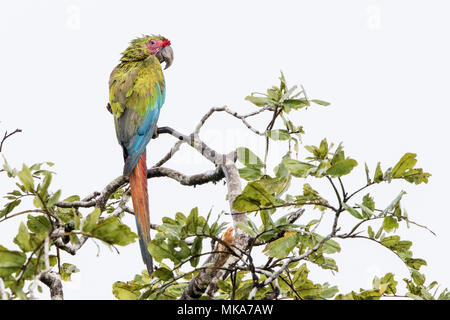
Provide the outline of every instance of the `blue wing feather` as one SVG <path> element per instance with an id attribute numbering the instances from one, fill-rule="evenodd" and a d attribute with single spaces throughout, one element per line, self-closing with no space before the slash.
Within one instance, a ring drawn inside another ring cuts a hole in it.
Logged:
<path id="1" fill-rule="evenodd" d="M 142 154 L 145 150 L 147 145 L 153 136 L 159 116 L 161 108 L 165 99 L 165 89 L 161 92 L 159 84 L 157 83 L 157 90 L 155 90 L 157 95 L 154 106 L 151 103 L 151 99 L 149 99 L 148 111 L 143 119 L 143 123 L 138 128 L 133 137 L 128 141 L 121 143 L 126 150 L 126 156 L 123 174 L 128 176 L 134 168 Z"/>

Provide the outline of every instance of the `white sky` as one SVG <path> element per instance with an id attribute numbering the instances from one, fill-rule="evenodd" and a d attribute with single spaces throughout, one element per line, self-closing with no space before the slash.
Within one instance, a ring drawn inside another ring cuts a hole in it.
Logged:
<path id="1" fill-rule="evenodd" d="M 446 1 L 226 1 L 126 1 L 43 1 L 0 2 L 1 75 L 0 130 L 20 128 L 24 131 L 7 142 L 3 153 L 14 167 L 42 161 L 55 161 L 54 190 L 62 187 L 65 197 L 75 193 L 83 196 L 100 189 L 121 173 L 123 162 L 120 148 L 117 144 L 110 114 L 106 110 L 109 74 L 131 39 L 142 34 L 160 33 L 171 40 L 175 56 L 174 64 L 166 72 L 167 96 L 158 125 L 168 125 L 189 134 L 202 115 L 211 107 L 225 104 L 242 113 L 254 110 L 243 98 L 253 91 L 261 91 L 278 82 L 279 71 L 283 70 L 290 85 L 303 83 L 310 97 L 331 101 L 329 108 L 317 107 L 301 112 L 295 117 L 306 129 L 305 144 L 318 144 L 324 136 L 335 143 L 344 142 L 346 152 L 363 164 L 365 160 L 373 170 L 377 161 L 381 161 L 384 169 L 393 165 L 406 152 L 418 153 L 418 165 L 433 174 L 429 184 L 417 186 L 398 182 L 375 188 L 372 193 L 380 207 L 386 206 L 402 189 L 408 192 L 403 202 L 411 219 L 426 225 L 438 234 L 437 238 L 422 229 L 401 227 L 401 235 L 413 242 L 414 256 L 424 258 L 430 265 L 422 269 L 430 280 L 437 280 L 445 287 L 450 287 L 448 274 L 449 214 L 446 204 L 450 176 L 448 168 L 449 149 L 445 146 L 449 133 L 448 91 L 450 70 L 448 37 L 450 4 Z M 137 243 L 121 249 L 119 256 L 102 245 L 97 258 L 97 246 L 91 241 L 74 257 L 64 254 L 64 258 L 81 269 L 72 282 L 64 284 L 66 299 L 111 299 L 112 282 L 130 280 L 144 268 Z M 340 240 L 343 251 L 335 257 L 340 269 L 334 278 L 330 272 L 312 271 L 313 281 L 337 284 L 343 292 L 370 287 L 372 276 L 394 271 L 398 282 L 407 275 L 407 270 L 394 255 L 370 242 Z M 187 188 L 166 179 L 153 179 L 148 182 L 152 222 L 159 223 L 162 216 L 173 216 L 178 210 L 186 213 L 196 205 L 204 215 L 212 206 L 215 213 L 228 209 L 223 184 Z M 220 151 L 229 151 L 238 146 L 251 146 L 262 156 L 264 146 L 238 122 L 220 114 L 208 123 L 202 137 L 210 145 Z M 212 165 L 184 146 L 183 151 L 166 165 L 186 173 L 195 173 L 211 169 Z M 173 138 L 161 137 L 151 142 L 148 152 L 149 162 L 154 163 L 172 146 Z M 10 241 L 17 231 L 17 220 L 0 224 L 0 243 L 10 248 L 15 246 Z M 366 181 L 362 165 L 344 180 L 354 190 Z M 329 187 L 312 180 L 308 182 L 333 200 Z M 12 186 L 3 176 L 0 193 L 5 194 Z M 134 231 L 133 216 L 125 219 Z M 261 129 L 264 122 L 254 121 Z"/>

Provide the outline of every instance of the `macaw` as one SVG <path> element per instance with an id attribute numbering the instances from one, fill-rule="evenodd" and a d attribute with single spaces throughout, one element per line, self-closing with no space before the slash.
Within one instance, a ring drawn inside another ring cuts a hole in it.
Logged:
<path id="1" fill-rule="evenodd" d="M 115 130 L 118 141 L 122 148 L 125 163 L 123 171 L 123 175 L 129 176 L 129 182 L 139 238 L 141 254 L 150 275 L 153 271 L 153 261 L 148 249 L 148 244 L 151 239 L 147 183 L 146 147 L 156 132 L 160 110 L 165 100 L 166 88 L 161 65 L 164 61 L 166 70 L 173 62 L 173 54 L 170 41 L 159 35 L 150 36 L 144 36 L 134 39 L 126 50 L 122 53 L 121 62 L 115 67 L 110 76 L 109 85 L 109 106 L 114 118 Z"/>

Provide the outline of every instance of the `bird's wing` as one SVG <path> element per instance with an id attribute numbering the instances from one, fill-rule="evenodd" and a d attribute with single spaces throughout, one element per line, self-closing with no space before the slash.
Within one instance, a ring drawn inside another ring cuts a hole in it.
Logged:
<path id="1" fill-rule="evenodd" d="M 159 116 L 159 112 L 165 100 L 165 84 L 160 63 L 156 57 L 151 56 L 145 60 L 134 62 L 123 63 L 117 66 L 113 71 L 110 78 L 110 103 L 112 111 L 114 115 L 117 138 L 119 142 L 123 147 L 125 160 L 124 173 L 126 176 L 132 171 L 154 133 Z"/>

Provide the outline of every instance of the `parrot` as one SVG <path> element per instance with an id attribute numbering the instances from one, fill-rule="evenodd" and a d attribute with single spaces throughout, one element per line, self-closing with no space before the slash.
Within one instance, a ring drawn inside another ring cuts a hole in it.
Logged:
<path id="1" fill-rule="evenodd" d="M 113 114 L 116 136 L 123 152 L 124 162 L 123 175 L 129 177 L 129 183 L 139 239 L 141 254 L 149 274 L 153 273 L 153 260 L 148 249 L 148 244 L 151 240 L 150 233 L 150 223 L 147 181 L 146 146 L 156 133 L 160 110 L 165 101 L 166 89 L 162 66 L 165 62 L 164 71 L 173 63 L 173 52 L 170 41 L 161 35 L 144 35 L 132 40 L 130 44 L 122 54 L 120 62 L 111 72 L 109 82 L 109 110 Z"/>

